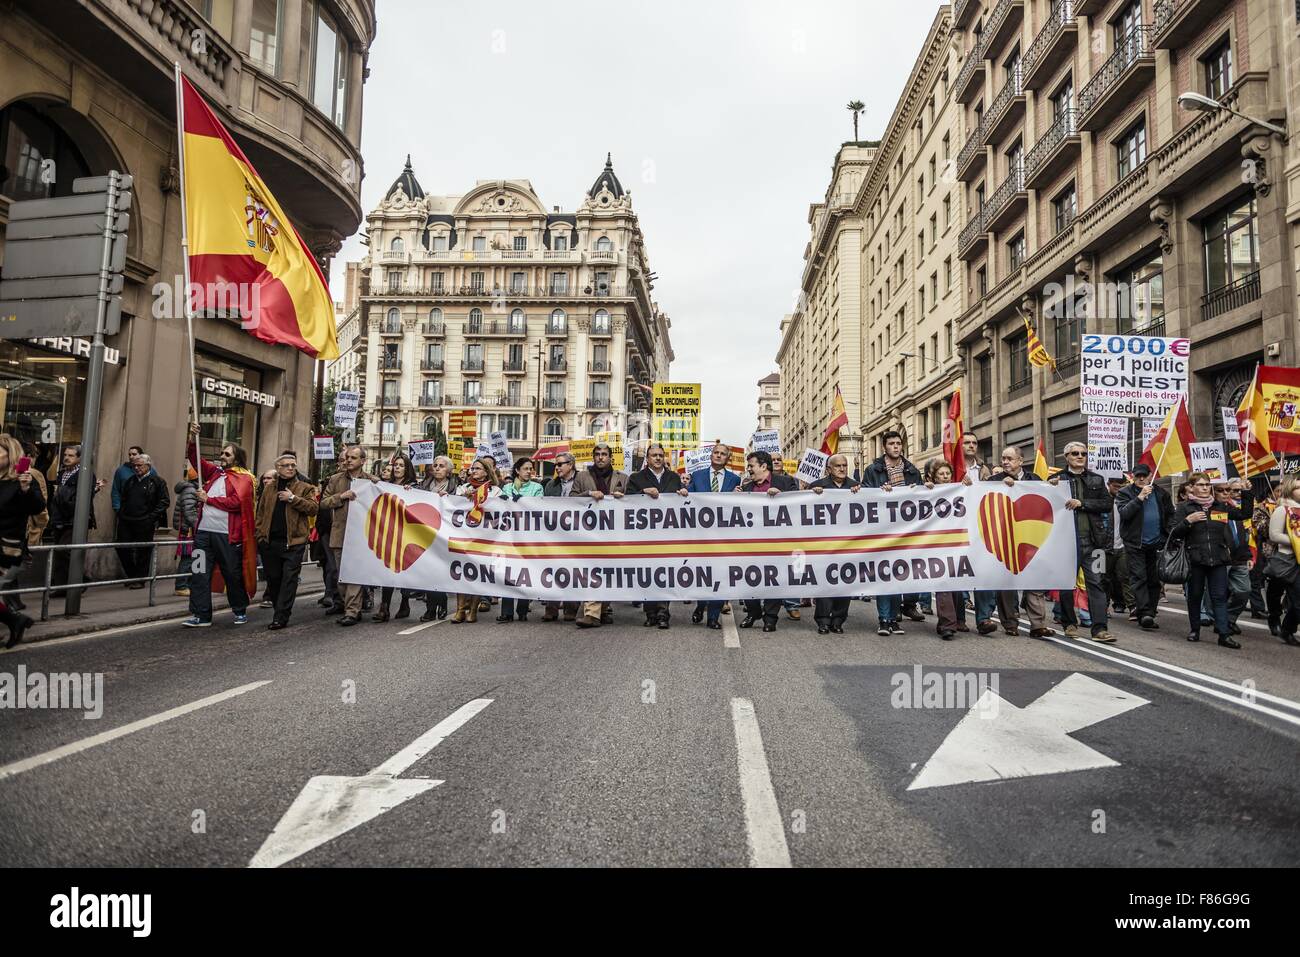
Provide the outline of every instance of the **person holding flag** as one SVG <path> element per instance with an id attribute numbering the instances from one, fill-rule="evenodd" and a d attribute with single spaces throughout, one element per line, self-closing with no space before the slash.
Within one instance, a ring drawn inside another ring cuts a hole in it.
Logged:
<path id="1" fill-rule="evenodd" d="M 199 425 L 192 422 L 187 458 L 199 464 L 203 485 L 195 494 L 198 508 L 189 602 L 190 618 L 181 623 L 187 628 L 208 627 L 212 624 L 211 592 L 225 589 L 236 625 L 246 624 L 249 596 L 256 591 L 257 571 L 255 500 L 255 477 L 247 468 L 245 449 L 233 444 L 226 444 L 219 454 L 219 464 L 202 459 L 197 446 Z"/>
<path id="2" fill-rule="evenodd" d="M 1155 629 L 1160 593 L 1158 559 L 1173 526 L 1174 506 L 1170 494 L 1154 482 L 1150 465 L 1139 463 L 1132 470 L 1133 481 L 1120 489 L 1114 501 L 1119 513 L 1120 535 L 1126 552 L 1130 581 L 1136 604 L 1135 610 L 1140 628 L 1148 630 Z"/>

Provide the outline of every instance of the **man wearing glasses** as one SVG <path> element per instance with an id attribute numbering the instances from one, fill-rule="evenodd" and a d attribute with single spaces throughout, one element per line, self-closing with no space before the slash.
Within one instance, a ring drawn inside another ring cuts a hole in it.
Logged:
<path id="1" fill-rule="evenodd" d="M 612 468 L 612 452 L 609 445 L 602 442 L 595 446 L 593 452 L 593 465 L 578 474 L 574 480 L 570 494 L 574 496 L 588 496 L 597 501 L 608 495 L 619 500 L 626 494 L 628 475 Z M 590 628 L 613 623 L 611 602 L 584 602 L 583 614 L 576 623 L 579 628 Z"/>
<path id="2" fill-rule="evenodd" d="M 544 486 L 543 495 L 549 497 L 570 497 L 576 476 L 576 464 L 573 455 L 567 451 L 558 455 L 555 460 L 555 474 Z M 552 622 L 558 620 L 561 607 L 561 602 L 546 602 L 542 622 Z M 563 602 L 564 621 L 572 622 L 576 620 L 579 607 L 579 602 Z"/>
<path id="3" fill-rule="evenodd" d="M 1073 513 L 1077 543 L 1077 567 L 1082 570 L 1088 598 L 1092 640 L 1112 644 L 1116 639 L 1107 630 L 1107 598 L 1103 583 L 1109 534 L 1106 521 L 1112 510 L 1112 500 L 1103 476 L 1087 468 L 1087 445 L 1078 441 L 1068 443 L 1065 448 L 1066 469 L 1056 478 L 1068 485 L 1071 496 L 1065 506 Z M 1065 636 L 1078 637 L 1078 623 L 1072 592 L 1062 589 L 1061 615 Z"/>
<path id="4" fill-rule="evenodd" d="M 309 518 L 318 513 L 317 488 L 301 479 L 297 470 L 296 452 L 285 450 L 276 460 L 275 469 L 264 474 L 261 479 L 262 486 L 256 509 L 256 537 L 266 576 L 267 585 L 262 606 L 275 608 L 269 630 L 279 630 L 287 627 L 294 603 L 310 529 Z"/>

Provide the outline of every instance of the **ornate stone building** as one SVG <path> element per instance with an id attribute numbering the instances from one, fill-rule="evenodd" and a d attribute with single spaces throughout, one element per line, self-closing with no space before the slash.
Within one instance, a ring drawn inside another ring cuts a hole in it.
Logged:
<path id="1" fill-rule="evenodd" d="M 547 208 L 527 180 L 482 180 L 462 196 L 427 196 L 409 160 L 368 220 L 369 255 L 363 260 L 358 333 L 342 346 L 361 353 L 363 408 L 360 440 L 375 454 L 427 435 L 455 409 L 476 409 L 482 440 L 495 430 L 505 431 L 513 454 L 530 452 L 547 441 L 627 428 L 636 437 L 648 437 L 650 386 L 667 378 L 671 359 L 670 322 L 651 297 L 653 282 L 643 238 L 631 200 L 608 161 L 574 213 Z"/>
<path id="2" fill-rule="evenodd" d="M 774 371 L 757 382 L 759 390 L 757 412 L 756 431 L 781 430 L 781 401 L 780 374 Z"/>

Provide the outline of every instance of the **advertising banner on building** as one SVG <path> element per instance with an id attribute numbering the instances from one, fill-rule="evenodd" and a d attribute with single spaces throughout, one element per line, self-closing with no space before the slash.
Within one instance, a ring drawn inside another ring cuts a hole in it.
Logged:
<path id="1" fill-rule="evenodd" d="M 488 499 L 480 524 L 469 525 L 469 500 L 357 481 L 347 523 L 340 577 L 341 582 L 545 600 L 599 600 L 620 601 L 828 597 L 922 592 L 1072 588 L 1078 550 L 1074 522 L 1065 507 L 1069 489 L 1037 483 L 906 489 L 783 493 L 779 496 L 705 493 L 684 497 L 606 499 L 566 498 Z"/>
<path id="2" fill-rule="evenodd" d="M 1165 338 L 1136 335 L 1105 335 L 1084 333 L 1081 344 L 1080 413 L 1090 416 L 1096 415 L 1151 418 L 1162 417 L 1188 391 L 1190 342 L 1187 338 Z"/>
<path id="3" fill-rule="evenodd" d="M 700 383 L 665 383 L 657 382 L 653 384 L 652 399 L 652 433 L 654 441 L 661 442 L 669 452 L 697 448 L 700 444 L 700 420 L 702 404 L 702 388 Z"/>

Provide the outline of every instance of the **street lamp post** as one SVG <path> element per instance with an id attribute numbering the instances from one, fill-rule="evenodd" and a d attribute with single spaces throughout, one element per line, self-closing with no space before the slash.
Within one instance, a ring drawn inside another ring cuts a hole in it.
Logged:
<path id="1" fill-rule="evenodd" d="M 1244 119 L 1277 135 L 1285 140 L 1287 136 L 1286 128 L 1275 124 L 1243 113 L 1219 101 L 1205 95 L 1193 92 L 1184 92 L 1178 96 L 1178 103 L 1181 108 L 1192 111 L 1215 112 L 1223 110 Z"/>

